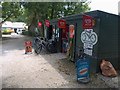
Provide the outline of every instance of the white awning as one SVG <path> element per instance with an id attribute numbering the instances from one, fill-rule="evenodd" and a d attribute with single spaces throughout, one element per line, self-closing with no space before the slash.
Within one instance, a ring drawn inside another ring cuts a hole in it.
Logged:
<path id="1" fill-rule="evenodd" d="M 22 28 L 26 27 L 26 24 L 22 22 L 13 22 L 7 21 L 1 25 L 3 26 L 1 27 L 12 28 Z"/>

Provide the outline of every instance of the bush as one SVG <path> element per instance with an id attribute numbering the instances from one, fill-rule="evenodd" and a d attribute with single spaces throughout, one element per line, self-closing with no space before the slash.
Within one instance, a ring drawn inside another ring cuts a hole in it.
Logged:
<path id="1" fill-rule="evenodd" d="M 23 30 L 22 35 L 28 35 L 28 31 L 24 31 Z"/>
<path id="2" fill-rule="evenodd" d="M 28 34 L 30 36 L 35 36 L 35 34 L 34 33 L 29 31 Z"/>
<path id="3" fill-rule="evenodd" d="M 33 36 L 35 36 L 34 33 L 33 33 L 29 31 L 24 31 L 23 30 L 22 35 Z"/>

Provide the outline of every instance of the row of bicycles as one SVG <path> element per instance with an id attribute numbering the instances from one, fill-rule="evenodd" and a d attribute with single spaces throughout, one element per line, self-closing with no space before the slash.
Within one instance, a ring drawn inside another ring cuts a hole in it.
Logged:
<path id="1" fill-rule="evenodd" d="M 57 51 L 57 40 L 56 39 L 52 39 L 48 40 L 42 37 L 34 37 L 33 45 L 34 51 L 36 54 L 40 54 L 42 50 L 43 49 L 44 49 L 48 52 L 52 53 L 56 53 Z"/>

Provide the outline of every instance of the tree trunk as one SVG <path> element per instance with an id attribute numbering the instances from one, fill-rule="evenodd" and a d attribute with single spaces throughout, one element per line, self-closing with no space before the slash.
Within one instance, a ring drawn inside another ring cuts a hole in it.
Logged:
<path id="1" fill-rule="evenodd" d="M 35 32 L 34 31 L 36 27 L 34 23 L 31 23 L 30 27 L 29 25 L 28 28 L 29 34 L 30 36 L 34 36 Z"/>
<path id="2" fill-rule="evenodd" d="M 30 25 L 28 27 L 29 34 L 30 36 L 34 36 L 35 32 L 34 29 L 35 31 L 36 25 L 36 20 L 37 22 L 36 17 L 36 12 L 32 20 Z"/>
<path id="3" fill-rule="evenodd" d="M 54 14 L 55 4 L 53 1 L 52 5 L 51 16 L 50 20 L 51 19 L 55 18 L 54 17 Z"/>

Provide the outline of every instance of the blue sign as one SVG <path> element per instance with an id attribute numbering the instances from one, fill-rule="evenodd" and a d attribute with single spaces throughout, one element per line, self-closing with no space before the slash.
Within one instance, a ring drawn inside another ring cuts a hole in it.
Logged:
<path id="1" fill-rule="evenodd" d="M 85 58 L 82 58 L 78 59 L 76 63 L 77 69 L 77 80 L 79 81 L 80 80 L 89 79 L 89 59 Z"/>

